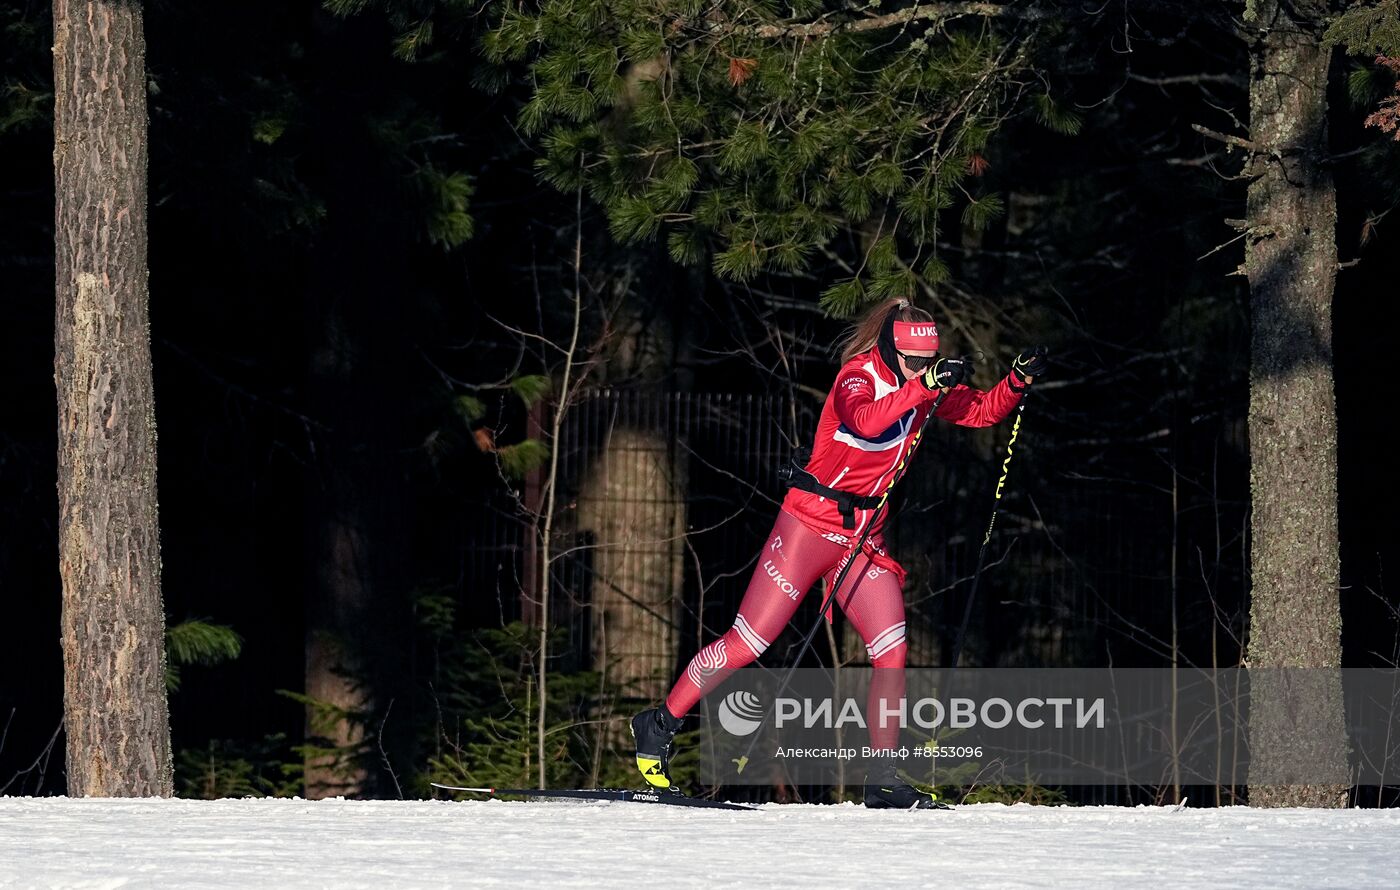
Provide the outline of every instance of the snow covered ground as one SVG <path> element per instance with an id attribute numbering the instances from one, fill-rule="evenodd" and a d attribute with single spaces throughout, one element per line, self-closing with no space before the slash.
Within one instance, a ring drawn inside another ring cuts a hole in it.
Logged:
<path id="1" fill-rule="evenodd" d="M 978 804 L 946 812 L 868 811 L 855 806 L 770 805 L 757 812 L 708 811 L 613 803 L 436 802 L 95 800 L 0 798 L 0 887 L 116 888 L 121 887 L 464 887 L 468 886 L 633 887 L 643 890 L 732 885 L 775 887 L 1171 887 L 1394 887 L 1400 884 L 1400 811 L 1271 811 L 1150 808 L 1042 808 Z"/>

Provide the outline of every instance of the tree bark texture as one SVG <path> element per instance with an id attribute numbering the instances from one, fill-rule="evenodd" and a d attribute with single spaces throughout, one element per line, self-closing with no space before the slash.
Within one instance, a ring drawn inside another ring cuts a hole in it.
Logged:
<path id="1" fill-rule="evenodd" d="M 593 596 L 593 647 L 597 669 L 604 673 L 609 690 L 650 702 L 664 698 L 670 687 L 678 655 L 684 573 L 685 469 L 665 431 L 618 427 L 609 434 L 604 451 L 590 467 L 579 500 L 579 527 L 595 532 Z"/>
<path id="2" fill-rule="evenodd" d="M 145 51 L 141 5 L 129 0 L 57 0 L 53 3 L 55 100 L 54 128 L 56 287 L 55 372 L 58 413 L 58 486 L 68 792 L 74 796 L 170 796 L 173 788 L 165 666 L 156 483 L 156 436 L 148 314 L 147 247 L 147 123 Z"/>
<path id="3" fill-rule="evenodd" d="M 1252 334 L 1249 423 L 1251 463 L 1251 596 L 1248 661 L 1252 676 L 1250 804 L 1262 806 L 1339 806 L 1345 804 L 1346 744 L 1340 684 L 1340 571 L 1337 480 L 1337 424 L 1332 361 L 1332 304 L 1337 265 L 1335 188 L 1326 162 L 1328 51 L 1321 45 L 1319 20 L 1295 20 L 1306 5 L 1259 0 L 1252 26 L 1250 117 L 1254 151 L 1247 200 L 1249 225 L 1245 267 L 1251 290 Z M 1282 676 L 1275 668 L 1326 669 Z"/>

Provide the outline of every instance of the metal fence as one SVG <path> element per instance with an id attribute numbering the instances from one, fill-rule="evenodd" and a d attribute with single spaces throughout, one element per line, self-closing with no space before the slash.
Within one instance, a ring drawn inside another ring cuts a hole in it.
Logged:
<path id="1" fill-rule="evenodd" d="M 590 393 L 571 406 L 561 433 L 557 505 L 552 540 L 550 621 L 561 639 L 551 655 L 554 670 L 602 670 L 610 691 L 637 702 L 658 700 L 697 648 L 730 627 L 783 494 L 776 472 L 796 442 L 810 444 L 821 404 L 784 394 L 665 393 L 616 389 Z M 1227 431 L 1190 428 L 1139 442 L 1076 438 L 1076 422 L 1057 420 L 1048 401 L 1027 413 L 963 649 L 963 664 L 992 667 L 1236 665 L 1243 628 L 1246 497 L 1222 495 L 1219 479 L 1248 480 L 1223 454 L 1243 452 Z M 946 666 L 962 616 L 1005 453 L 1009 425 L 977 430 L 933 422 L 891 504 L 886 543 L 908 572 L 905 591 L 911 666 Z M 537 521 L 541 475 L 520 486 L 496 485 L 490 498 L 472 508 L 461 583 L 483 622 L 531 619 L 541 557 Z M 864 647 L 838 616 L 830 642 L 820 636 L 803 665 L 864 662 Z M 792 624 L 761 659 L 769 668 L 788 665 L 823 596 L 819 589 L 807 596 Z M 1155 789 L 1067 788 L 1081 803 L 1152 801 Z"/>
<path id="2" fill-rule="evenodd" d="M 563 667 L 604 669 L 639 698 L 656 698 L 696 649 L 729 626 L 783 495 L 775 472 L 794 442 L 810 442 L 819 405 L 782 396 L 606 390 L 584 396 L 568 413 L 560 444 L 559 486 L 553 543 L 551 624 L 568 632 L 558 655 Z M 1016 455 L 965 646 L 966 662 L 986 666 L 1160 664 L 1171 657 L 1173 608 L 1178 631 L 1193 623 L 1226 626 L 1234 577 L 1221 577 L 1218 514 L 1213 565 L 1177 565 L 1171 555 L 1191 549 L 1183 519 L 1190 506 L 1160 485 L 1127 484 L 1099 458 L 1095 475 L 1064 470 L 1085 465 L 1083 456 L 1032 421 Z M 1005 451 L 1006 426 L 978 431 L 931 423 L 910 473 L 894 497 L 886 541 L 907 570 L 911 665 L 942 665 L 950 656 Z M 527 609 L 540 551 L 515 499 L 503 498 L 479 512 L 486 518 L 474 532 L 464 577 L 474 591 L 492 590 L 500 621 L 515 619 Z M 785 663 L 801 634 L 790 630 L 764 657 L 771 664 Z M 849 632 L 839 638 L 839 658 L 859 664 L 864 650 Z M 804 627 L 814 618 L 818 594 L 806 600 L 794 623 Z M 825 645 L 810 657 L 826 663 L 836 656 Z"/>

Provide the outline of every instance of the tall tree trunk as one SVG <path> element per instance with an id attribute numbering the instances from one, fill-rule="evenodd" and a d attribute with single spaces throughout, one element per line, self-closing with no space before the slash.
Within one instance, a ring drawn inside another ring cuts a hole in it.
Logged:
<path id="1" fill-rule="evenodd" d="M 578 499 L 578 525 L 595 533 L 593 596 L 593 649 L 596 655 L 596 669 L 604 674 L 608 688 L 621 695 L 647 701 L 660 701 L 669 689 L 678 655 L 684 579 L 685 489 L 685 462 L 679 459 L 666 429 L 618 425 L 607 437 L 605 449 L 591 465 Z"/>
<path id="2" fill-rule="evenodd" d="M 601 448 L 584 475 L 578 499 L 577 527 L 595 532 L 592 596 L 594 664 L 611 693 L 643 701 L 659 701 L 669 689 L 678 658 L 684 590 L 687 465 L 670 436 L 672 403 L 666 391 L 683 383 L 674 372 L 685 344 L 686 308 L 704 283 L 657 252 L 641 274 L 667 286 L 669 299 L 658 299 L 654 288 L 646 301 L 633 293 L 624 300 L 613 322 L 615 331 L 606 364 L 608 382 L 645 383 L 645 388 L 634 394 L 620 393 Z M 613 738 L 627 733 L 620 722 L 608 727 Z"/>
<path id="3" fill-rule="evenodd" d="M 305 603 L 305 655 L 306 737 L 317 746 L 306 751 L 304 780 L 306 798 L 317 799 L 340 795 L 355 797 L 365 792 L 369 775 L 359 760 L 364 739 L 364 721 L 372 705 L 366 647 L 374 589 L 371 554 L 374 544 L 368 498 L 362 482 L 372 470 L 361 460 L 365 447 L 359 437 L 362 429 L 355 415 L 355 367 L 359 343 L 331 294 L 315 315 L 322 338 L 310 354 L 310 401 L 319 416 L 330 421 L 330 432 L 318 449 L 309 500 L 311 525 L 308 543 L 312 557 L 312 577 Z"/>
<path id="4" fill-rule="evenodd" d="M 1322 7 L 1258 0 L 1250 94 L 1251 139 L 1256 146 L 1248 195 L 1249 234 L 1245 268 L 1251 289 L 1252 351 L 1249 417 L 1252 498 L 1251 549 L 1252 582 L 1248 662 L 1251 669 L 1251 804 L 1261 806 L 1339 806 L 1345 804 L 1346 745 L 1339 676 L 1334 671 L 1313 673 L 1308 682 L 1284 683 L 1273 668 L 1340 668 L 1339 542 L 1337 500 L 1337 426 L 1333 379 L 1331 310 L 1337 266 L 1335 189 L 1326 163 L 1328 51 L 1320 45 Z M 1299 9 L 1316 14 L 1311 22 L 1293 19 Z"/>
<path id="5" fill-rule="evenodd" d="M 147 255 L 147 106 L 142 9 L 133 0 L 55 0 L 53 7 L 56 295 L 55 369 L 58 409 L 58 486 L 68 792 L 74 796 L 171 796 L 173 783 L 167 697 L 156 487 L 156 437 L 148 314 Z"/>
<path id="6" fill-rule="evenodd" d="M 383 111 L 374 103 L 394 69 L 382 50 L 383 31 L 369 19 L 342 21 L 320 10 L 307 51 L 317 143 L 304 161 L 307 180 L 325 199 L 326 218 L 319 228 L 310 255 L 306 310 L 308 353 L 306 393 L 311 412 L 327 426 L 308 471 L 308 544 L 312 561 L 306 600 L 305 693 L 314 701 L 306 710 L 306 734 L 328 743 L 324 750 L 307 753 L 305 781 L 307 797 L 388 795 L 397 793 L 386 762 L 398 754 L 407 712 L 401 704 L 392 723 L 388 711 L 403 692 L 410 667 L 404 578 L 408 577 L 410 509 L 401 475 L 402 439 L 412 407 L 413 324 L 424 324 L 425 313 L 411 283 L 404 187 L 394 154 L 378 131 Z"/>

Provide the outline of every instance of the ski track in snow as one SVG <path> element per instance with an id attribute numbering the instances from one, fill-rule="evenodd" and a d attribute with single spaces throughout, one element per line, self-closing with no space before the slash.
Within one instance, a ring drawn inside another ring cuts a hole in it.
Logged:
<path id="1" fill-rule="evenodd" d="M 1163 887 L 1395 887 L 1400 884 L 1400 810 L 1264 810 L 974 805 L 949 811 L 875 812 L 855 806 L 769 805 L 756 812 L 705 811 L 621 803 L 241 800 L 220 801 L 0 798 L 0 888 L 129 888 L 570 887 L 712 887 L 728 885 L 775 887 Z"/>

